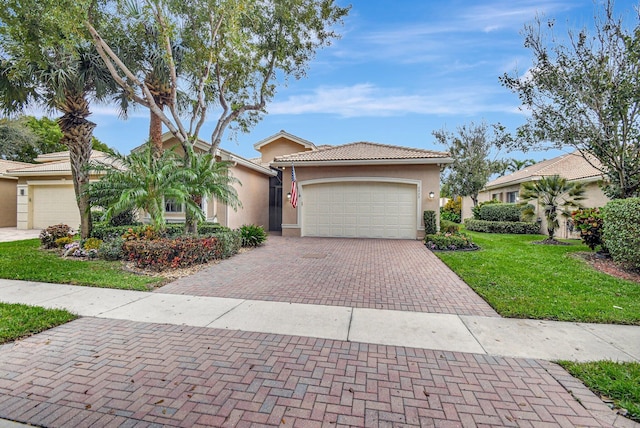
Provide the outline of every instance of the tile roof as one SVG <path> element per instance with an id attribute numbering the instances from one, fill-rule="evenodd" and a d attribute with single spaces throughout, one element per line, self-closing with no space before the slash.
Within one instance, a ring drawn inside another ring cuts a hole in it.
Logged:
<path id="1" fill-rule="evenodd" d="M 547 176 L 558 175 L 568 180 L 582 180 L 602 176 L 602 172 L 593 166 L 583 157 L 579 151 L 576 151 L 551 159 L 539 162 L 526 168 L 498 178 L 488 183 L 484 188 L 494 188 L 504 186 L 511 184 L 525 182 Z M 591 155 L 587 155 L 593 165 L 597 166 L 601 165 L 599 161 Z"/>
<path id="2" fill-rule="evenodd" d="M 0 159 L 0 174 L 7 172 L 7 170 L 12 169 L 31 166 L 34 164 L 32 164 L 22 162 Z"/>
<path id="3" fill-rule="evenodd" d="M 419 149 L 365 142 L 356 142 L 348 144 L 337 146 L 322 147 L 317 150 L 302 152 L 276 157 L 273 162 L 318 162 L 368 160 L 396 160 L 419 159 L 426 159 L 449 158 L 449 153 Z"/>
<path id="4" fill-rule="evenodd" d="M 70 160 L 60 160 L 58 161 L 51 161 L 38 164 L 25 164 L 12 168 L 7 171 L 7 175 L 22 175 L 55 173 L 66 174 L 71 174 Z M 99 151 L 93 151 L 91 158 L 94 161 L 107 163 L 111 163 L 110 155 Z"/>

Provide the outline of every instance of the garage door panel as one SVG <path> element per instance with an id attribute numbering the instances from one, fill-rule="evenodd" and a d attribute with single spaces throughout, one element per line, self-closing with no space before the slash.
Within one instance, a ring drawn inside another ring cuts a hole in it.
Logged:
<path id="1" fill-rule="evenodd" d="M 31 189 L 32 196 L 33 218 L 33 227 L 37 229 L 42 229 L 52 225 L 63 223 L 68 225 L 74 229 L 79 227 L 80 218 L 74 189 L 72 185 L 56 186 L 47 185 L 35 186 Z"/>
<path id="2" fill-rule="evenodd" d="M 303 186 L 302 221 L 302 236 L 358 237 L 415 239 L 417 225 L 416 222 L 417 186 L 412 184 L 381 182 L 334 182 Z"/>

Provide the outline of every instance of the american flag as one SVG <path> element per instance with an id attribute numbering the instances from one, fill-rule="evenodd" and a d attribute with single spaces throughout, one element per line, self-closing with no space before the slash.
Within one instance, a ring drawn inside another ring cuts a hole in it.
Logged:
<path id="1" fill-rule="evenodd" d="M 292 163 L 291 181 L 292 179 L 291 192 L 291 196 L 290 200 L 292 207 L 296 209 L 298 200 L 297 187 L 295 171 L 293 164 Z"/>

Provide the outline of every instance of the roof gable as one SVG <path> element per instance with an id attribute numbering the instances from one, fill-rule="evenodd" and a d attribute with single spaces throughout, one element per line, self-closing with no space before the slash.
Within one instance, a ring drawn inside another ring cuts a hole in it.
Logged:
<path id="1" fill-rule="evenodd" d="M 315 150 L 316 148 L 315 144 L 309 141 L 296 136 L 285 131 L 281 129 L 281 131 L 254 144 L 254 148 L 259 151 L 263 147 L 281 138 L 285 138 L 301 146 L 305 149 L 310 150 Z"/>

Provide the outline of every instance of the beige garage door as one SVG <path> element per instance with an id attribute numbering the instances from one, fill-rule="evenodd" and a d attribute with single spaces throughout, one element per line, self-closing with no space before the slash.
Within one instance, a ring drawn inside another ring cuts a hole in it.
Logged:
<path id="1" fill-rule="evenodd" d="M 73 185 L 53 186 L 43 186 L 33 186 L 32 191 L 33 223 L 33 227 L 39 229 L 45 228 L 52 225 L 62 223 L 69 225 L 72 229 L 77 229 L 80 224 L 80 217 Z"/>
<path id="2" fill-rule="evenodd" d="M 302 201 L 302 236 L 379 238 L 400 239 L 416 239 L 416 215 L 417 185 L 382 182 L 334 182 L 332 183 L 312 184 L 303 186 Z"/>

